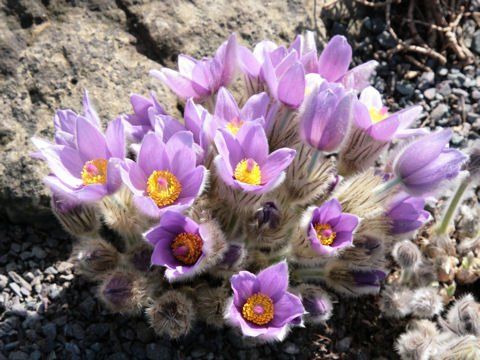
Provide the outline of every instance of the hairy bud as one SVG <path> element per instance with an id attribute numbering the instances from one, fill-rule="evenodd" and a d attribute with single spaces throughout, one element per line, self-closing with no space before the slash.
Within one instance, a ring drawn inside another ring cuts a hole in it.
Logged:
<path id="1" fill-rule="evenodd" d="M 402 360 L 429 360 L 432 354 L 434 345 L 434 340 L 439 334 L 434 323 L 424 320 L 414 322 L 412 329 L 400 336 L 395 345 L 396 349 Z"/>
<path id="2" fill-rule="evenodd" d="M 70 201 L 52 193 L 51 202 L 51 207 L 54 214 L 61 224 L 64 229 L 69 233 L 75 236 L 81 236 L 98 232 L 100 224 L 95 208 L 91 206 L 82 204 L 75 204 Z"/>
<path id="3" fill-rule="evenodd" d="M 134 315 L 140 313 L 144 300 L 143 298 L 144 290 L 140 280 L 135 274 L 127 271 L 120 270 L 115 272 L 104 280 L 99 289 L 99 297 L 112 311 L 121 313 Z"/>
<path id="4" fill-rule="evenodd" d="M 480 337 L 480 304 L 476 302 L 471 294 L 469 294 L 455 302 L 448 312 L 447 317 L 447 321 L 450 329 L 459 335 L 466 335 L 471 334 Z"/>
<path id="5" fill-rule="evenodd" d="M 330 298 L 326 292 L 319 287 L 312 285 L 308 285 L 304 284 L 299 287 L 297 291 L 300 293 L 303 305 L 305 309 L 308 313 L 304 316 L 307 321 L 313 323 L 322 323 L 326 321 L 331 317 L 332 313 L 333 306 Z"/>
<path id="6" fill-rule="evenodd" d="M 409 289 L 405 287 L 398 287 L 389 285 L 385 287 L 385 288 L 381 293 L 380 302 L 380 306 L 381 310 L 387 317 L 398 318 L 402 318 L 406 316 L 411 313 L 411 308 L 410 304 L 412 300 L 413 296 L 413 292 Z"/>
<path id="7" fill-rule="evenodd" d="M 98 239 L 100 240 L 87 240 L 82 242 L 74 247 L 72 253 L 70 260 L 73 262 L 77 270 L 82 274 L 92 279 L 97 279 L 101 277 L 106 273 L 116 268 L 119 262 L 120 256 L 119 252 L 108 242 Z"/>
<path id="8" fill-rule="evenodd" d="M 224 325 L 224 316 L 225 308 L 229 295 L 228 290 L 223 287 L 211 288 L 208 285 L 200 288 L 195 291 L 195 298 L 196 308 L 200 310 L 198 315 L 208 324 L 220 328 Z"/>
<path id="9" fill-rule="evenodd" d="M 273 229 L 277 227 L 280 223 L 280 213 L 277 206 L 274 202 L 268 202 L 262 205 L 264 206 L 256 211 L 255 215 L 258 223 L 258 227 L 266 226 Z"/>
<path id="10" fill-rule="evenodd" d="M 143 242 L 138 245 L 130 250 L 127 255 L 128 260 L 135 270 L 142 272 L 146 272 L 150 269 L 151 265 L 151 258 L 153 251 L 153 247 L 150 243 Z"/>
<path id="11" fill-rule="evenodd" d="M 395 245 L 392 252 L 392 255 L 395 260 L 403 269 L 413 271 L 419 266 L 422 260 L 421 250 L 412 242 L 408 240 L 404 240 L 396 244 Z"/>
<path id="12" fill-rule="evenodd" d="M 422 288 L 414 289 L 412 299 L 410 303 L 412 315 L 422 318 L 432 318 L 437 315 L 442 311 L 443 307 L 443 302 L 442 297 L 438 294 L 437 289 L 429 287 Z"/>

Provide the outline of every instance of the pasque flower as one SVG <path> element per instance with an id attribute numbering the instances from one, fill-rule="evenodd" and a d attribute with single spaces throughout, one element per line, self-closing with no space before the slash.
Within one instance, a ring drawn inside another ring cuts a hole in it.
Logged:
<path id="1" fill-rule="evenodd" d="M 195 100 L 202 100 L 216 93 L 221 86 L 228 87 L 234 78 L 237 66 L 237 44 L 236 35 L 233 33 L 217 50 L 214 58 L 204 58 L 201 60 L 197 60 L 182 54 L 178 56 L 178 72 L 164 67 L 160 70 L 151 70 L 150 74 L 158 78 L 176 94 L 181 98 L 185 99 L 192 98 Z"/>
<path id="2" fill-rule="evenodd" d="M 394 172 L 397 178 L 396 181 L 401 183 L 407 192 L 415 196 L 419 196 L 434 192 L 439 186 L 443 180 L 451 179 L 457 176 L 460 170 L 461 166 L 469 157 L 455 149 L 445 148 L 453 134 L 451 129 L 445 129 L 420 138 L 408 145 L 398 156 L 393 164 Z"/>
<path id="3" fill-rule="evenodd" d="M 311 247 L 317 253 L 323 256 L 334 256 L 340 249 L 351 245 L 353 238 L 353 231 L 358 224 L 358 217 L 354 215 L 342 212 L 342 205 L 335 199 L 331 199 L 318 208 L 314 208 L 308 228 L 308 237 Z"/>
<path id="4" fill-rule="evenodd" d="M 236 101 L 227 89 L 223 87 L 218 92 L 214 116 L 208 118 L 206 126 L 209 137 L 213 142 L 217 129 L 228 129 L 232 134 L 236 134 L 242 125 L 247 122 L 254 121 L 259 123 L 263 126 L 265 126 L 265 117 L 267 113 L 269 102 L 269 96 L 265 93 L 255 94 L 249 98 L 241 110 L 239 109 Z"/>
<path id="5" fill-rule="evenodd" d="M 201 190 L 206 169 L 202 166 L 196 166 L 196 156 L 193 146 L 193 134 L 188 131 L 181 131 L 176 133 L 165 143 L 154 133 L 146 134 L 138 153 L 137 162 L 127 159 L 121 171 L 122 180 L 132 192 L 134 203 L 141 212 L 153 218 L 158 218 L 167 210 L 182 211 L 191 205 Z"/>
<path id="6" fill-rule="evenodd" d="M 205 259 L 212 250 L 212 243 L 214 240 L 208 230 L 208 227 L 201 224 L 199 225 L 189 218 L 177 212 L 168 211 L 163 214 L 160 220 L 160 225 L 152 229 L 145 234 L 145 238 L 155 246 L 151 260 L 153 264 L 167 267 L 165 274 L 169 281 L 179 280 L 197 273 L 204 268 Z"/>
<path id="7" fill-rule="evenodd" d="M 69 145 L 45 144 L 44 140 L 33 137 L 32 142 L 39 149 L 42 156 L 47 162 L 53 174 L 43 178 L 46 185 L 55 193 L 65 198 L 78 202 L 93 202 L 99 200 L 104 196 L 115 192 L 121 184 L 119 172 L 119 167 L 125 156 L 124 130 L 122 120 L 118 118 L 110 122 L 105 135 L 87 117 L 77 116 L 74 122 L 74 140 L 69 140 Z"/>
<path id="8" fill-rule="evenodd" d="M 282 340 L 288 329 L 288 324 L 293 322 L 299 317 L 304 314 L 305 310 L 300 299 L 291 293 L 287 292 L 288 282 L 288 271 L 286 262 L 282 262 L 261 271 L 257 276 L 247 271 L 241 271 L 238 275 L 234 275 L 231 280 L 231 284 L 234 295 L 233 300 L 226 313 L 226 318 L 232 325 L 241 327 L 242 333 L 247 336 L 258 337 L 267 340 Z"/>
<path id="9" fill-rule="evenodd" d="M 430 215 L 427 211 L 424 210 L 425 202 L 424 198 L 411 196 L 404 192 L 401 192 L 393 197 L 389 204 L 389 208 L 387 215 L 392 221 L 392 227 L 391 229 L 394 234 L 404 234 L 422 227 L 425 222 L 429 219 Z"/>
<path id="10" fill-rule="evenodd" d="M 268 148 L 268 142 L 264 130 L 260 124 L 252 123 L 245 123 L 234 136 L 230 131 L 223 129 L 219 129 L 215 138 L 215 143 L 219 154 L 214 161 L 219 175 L 226 184 L 235 189 L 241 189 L 248 192 L 259 194 L 267 192 L 279 183 L 282 179 L 283 170 L 290 165 L 295 155 L 295 150 L 286 148 L 279 149 L 270 154 Z"/>
<path id="11" fill-rule="evenodd" d="M 314 148 L 323 151 L 333 151 L 341 144 L 345 137 L 353 114 L 353 104 L 355 100 L 355 96 L 353 92 L 346 92 L 341 85 L 330 85 L 325 82 L 307 94 L 306 98 L 299 115 L 300 121 L 300 135 L 304 141 Z"/>

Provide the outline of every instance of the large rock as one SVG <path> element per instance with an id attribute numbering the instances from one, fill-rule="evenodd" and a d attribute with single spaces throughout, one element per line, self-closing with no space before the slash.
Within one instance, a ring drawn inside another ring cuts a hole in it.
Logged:
<path id="1" fill-rule="evenodd" d="M 155 90 L 160 101 L 173 116 L 180 116 L 176 97 L 158 81 L 147 74 L 150 69 L 164 66 L 175 67 L 178 53 L 186 53 L 194 57 L 213 56 L 215 49 L 235 30 L 241 44 L 251 46 L 265 37 L 283 45 L 290 43 L 299 32 L 316 28 L 319 39 L 325 39 L 326 31 L 320 17 L 322 1 L 317 1 L 316 18 L 314 23 L 313 0 L 305 1 L 209 0 L 168 0 L 163 1 L 143 0 L 98 0 L 82 1 L 0 0 L 0 122 L 0 211 L 7 214 L 11 220 L 50 224 L 48 205 L 49 195 L 41 180 L 49 171 L 44 163 L 28 156 L 34 149 L 29 140 L 33 135 L 51 139 L 53 134 L 53 116 L 56 109 L 70 108 L 77 112 L 82 112 L 82 93 L 84 88 L 89 90 L 91 99 L 105 124 L 122 112 L 131 112 L 129 98 L 130 93 L 138 93 L 147 96 L 151 90 Z"/>

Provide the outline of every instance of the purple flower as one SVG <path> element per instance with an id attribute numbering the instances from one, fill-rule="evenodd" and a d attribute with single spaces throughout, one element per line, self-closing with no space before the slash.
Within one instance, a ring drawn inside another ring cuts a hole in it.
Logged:
<path id="1" fill-rule="evenodd" d="M 167 115 L 167 114 L 157 101 L 153 92 L 151 92 L 151 98 L 148 99 L 136 94 L 131 95 L 131 103 L 134 113 L 135 114 L 126 114 L 122 116 L 125 121 L 125 131 L 130 139 L 136 142 L 141 141 L 147 132 L 153 130 L 154 124 L 152 121 L 152 114 Z"/>
<path id="2" fill-rule="evenodd" d="M 206 125 L 209 137 L 213 142 L 217 129 L 228 129 L 232 134 L 236 134 L 242 125 L 247 122 L 254 121 L 265 127 L 265 118 L 268 108 L 269 102 L 269 98 L 266 93 L 256 94 L 249 98 L 242 109 L 240 110 L 235 100 L 228 90 L 222 87 L 218 93 L 214 116 L 210 118 Z"/>
<path id="3" fill-rule="evenodd" d="M 33 144 L 39 149 L 42 156 L 47 162 L 53 174 L 43 178 L 46 185 L 55 193 L 74 202 L 93 202 L 99 200 L 104 196 L 115 192 L 121 184 L 119 172 L 119 167 L 125 156 L 124 130 L 122 120 L 118 118 L 110 122 L 105 135 L 85 117 L 79 115 L 75 120 L 74 140 L 69 145 L 45 144 L 44 140 L 36 138 L 31 139 Z"/>
<path id="4" fill-rule="evenodd" d="M 355 113 L 355 125 L 364 130 L 374 139 L 383 142 L 387 142 L 395 138 L 401 138 L 413 135 L 425 134 L 425 129 L 407 129 L 422 111 L 421 105 L 412 106 L 392 114 L 388 114 L 388 109 L 382 105 L 382 101 L 380 93 L 374 88 L 370 86 L 362 91 L 358 102 L 356 102 L 354 107 Z"/>
<path id="5" fill-rule="evenodd" d="M 267 340 L 282 340 L 288 330 L 288 325 L 306 312 L 300 299 L 296 296 L 286 291 L 288 286 L 288 271 L 286 262 L 281 262 L 262 271 L 256 276 L 250 272 L 242 271 L 237 275 L 233 276 L 231 280 L 232 289 L 234 293 L 232 304 L 227 311 L 226 317 L 232 325 L 241 327 L 242 333 L 246 336 L 258 337 Z"/>
<path id="6" fill-rule="evenodd" d="M 267 192 L 279 183 L 283 178 L 283 170 L 290 165 L 295 155 L 295 150 L 286 148 L 279 149 L 268 155 L 268 142 L 264 130 L 261 125 L 254 123 L 247 124 L 242 126 L 235 136 L 230 131 L 222 129 L 218 130 L 215 138 L 215 142 L 219 155 L 215 160 L 216 167 L 219 175 L 226 184 L 235 189 L 241 189 L 245 191 L 259 194 Z"/>
<path id="7" fill-rule="evenodd" d="M 444 180 L 453 178 L 457 176 L 463 163 L 469 158 L 458 150 L 445 148 L 453 134 L 452 130 L 448 129 L 443 130 L 424 136 L 414 141 L 400 153 L 393 164 L 394 172 L 398 179 L 403 185 L 407 192 L 415 196 L 419 196 L 434 192 Z"/>
<path id="8" fill-rule="evenodd" d="M 341 144 L 346 135 L 353 113 L 353 105 L 355 98 L 354 92 L 345 92 L 341 86 L 330 86 L 323 84 L 309 94 L 307 94 L 304 105 L 299 115 L 300 121 L 300 134 L 303 140 L 311 146 L 322 151 L 333 151 Z"/>
<path id="9" fill-rule="evenodd" d="M 201 190 L 205 171 L 204 166 L 196 166 L 196 156 L 193 146 L 193 134 L 188 131 L 181 131 L 176 133 L 165 143 L 154 133 L 147 134 L 144 139 L 140 148 L 136 162 L 127 159 L 121 172 L 122 180 L 133 193 L 134 202 L 138 209 L 148 216 L 158 218 L 167 210 L 182 211 L 191 205 Z"/>
<path id="10" fill-rule="evenodd" d="M 401 192 L 393 197 L 389 204 L 389 208 L 387 215 L 392 221 L 392 232 L 395 234 L 404 234 L 420 228 L 429 219 L 430 215 L 427 211 L 424 210 L 425 202 L 424 198 L 409 196 L 406 192 Z"/>
<path id="11" fill-rule="evenodd" d="M 345 37 L 340 35 L 336 35 L 331 39 L 322 52 L 317 63 L 317 72 L 328 81 L 340 83 L 347 89 L 352 89 L 358 91 L 362 90 L 366 86 L 373 71 L 378 64 L 375 60 L 356 66 L 349 71 L 348 70 L 352 56 L 352 50 Z"/>
<path id="12" fill-rule="evenodd" d="M 165 274 L 169 281 L 173 281 L 184 279 L 197 273 L 204 268 L 204 263 L 208 252 L 213 250 L 211 244 L 212 243 L 207 226 L 199 225 L 189 218 L 177 212 L 170 211 L 166 211 L 160 219 L 160 225 L 152 229 L 146 233 L 145 238 L 155 246 L 151 259 L 153 264 L 167 267 Z"/>
<path id="13" fill-rule="evenodd" d="M 374 288 L 377 292 L 380 287 L 379 281 L 386 277 L 386 273 L 382 271 L 378 270 L 358 271 L 353 271 L 352 269 L 351 273 L 355 286 L 362 288 Z"/>
<path id="14" fill-rule="evenodd" d="M 290 47 L 289 52 L 295 50 L 299 55 L 300 61 L 304 67 L 306 73 L 313 73 L 317 72 L 317 50 L 315 41 L 314 32 L 308 30 L 305 35 L 298 35 Z"/>
<path id="15" fill-rule="evenodd" d="M 204 58 L 201 60 L 197 60 L 182 54 L 178 56 L 178 64 L 179 72 L 166 68 L 159 70 L 151 70 L 150 74 L 158 78 L 181 98 L 185 99 L 192 98 L 195 100 L 202 100 L 216 93 L 221 86 L 228 87 L 233 80 L 236 72 L 237 44 L 236 35 L 233 33 L 217 50 L 214 58 Z"/>
<path id="16" fill-rule="evenodd" d="M 323 256 L 334 256 L 340 249 L 351 245 L 353 238 L 353 231 L 358 224 L 358 217 L 352 214 L 342 213 L 342 208 L 339 202 L 335 199 L 331 199 L 318 208 L 314 208 L 308 229 L 308 237 L 312 248 L 319 254 Z"/>

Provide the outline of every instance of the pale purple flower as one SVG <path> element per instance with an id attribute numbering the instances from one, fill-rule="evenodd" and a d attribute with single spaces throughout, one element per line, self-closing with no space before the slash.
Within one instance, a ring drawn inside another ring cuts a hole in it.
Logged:
<path id="1" fill-rule="evenodd" d="M 374 88 L 370 86 L 361 91 L 359 101 L 354 104 L 355 115 L 354 117 L 356 126 L 364 130 L 375 140 L 383 142 L 387 142 L 393 139 L 407 137 L 413 135 L 425 134 L 425 129 L 407 129 L 421 112 L 423 108 L 419 105 L 411 106 L 392 114 L 388 114 L 388 109 L 383 106 L 380 93 Z"/>
<path id="2" fill-rule="evenodd" d="M 353 115 L 353 105 L 356 98 L 353 92 L 346 92 L 340 85 L 334 86 L 325 83 L 315 89 L 306 96 L 305 102 L 299 114 L 300 128 L 300 135 L 303 140 L 311 146 L 321 151 L 333 151 L 341 144 L 345 137 Z"/>
<path id="3" fill-rule="evenodd" d="M 469 157 L 455 149 L 445 148 L 453 134 L 451 129 L 445 129 L 422 137 L 409 144 L 398 156 L 393 165 L 395 175 L 408 193 L 416 196 L 420 196 L 434 192 L 444 180 L 452 179 L 458 175 L 462 164 L 466 162 Z"/>
<path id="4" fill-rule="evenodd" d="M 197 101 L 202 100 L 216 93 L 221 86 L 229 87 L 234 78 L 237 66 L 237 44 L 236 35 L 233 33 L 217 50 L 214 58 L 204 58 L 201 60 L 197 60 L 182 54 L 178 56 L 178 72 L 164 67 L 160 70 L 151 70 L 150 74 L 158 78 L 181 98 L 185 99 L 192 98 Z"/>
<path id="5" fill-rule="evenodd" d="M 222 87 L 218 92 L 214 116 L 209 118 L 206 125 L 209 138 L 213 141 L 216 133 L 216 129 L 227 129 L 233 134 L 237 134 L 236 133 L 244 123 L 253 121 L 259 123 L 265 128 L 265 117 L 267 113 L 269 102 L 269 97 L 265 92 L 251 96 L 240 111 L 237 103 L 231 94 L 226 88 Z"/>
<path id="6" fill-rule="evenodd" d="M 260 124 L 253 123 L 247 124 L 242 126 L 235 136 L 227 130 L 222 129 L 218 130 L 214 140 L 219 154 L 215 159 L 215 164 L 219 175 L 226 184 L 235 189 L 241 189 L 245 191 L 259 194 L 267 192 L 277 185 L 283 180 L 284 175 L 283 170 L 290 165 L 295 155 L 295 150 L 286 148 L 278 149 L 269 155 L 268 142 L 264 130 Z"/>
<path id="7" fill-rule="evenodd" d="M 353 238 L 353 232 L 357 225 L 359 220 L 357 216 L 342 212 L 341 204 L 335 199 L 331 199 L 318 208 L 314 208 L 308 228 L 308 239 L 313 250 L 320 255 L 329 257 L 337 254 L 339 250 L 352 244 Z"/>
<path id="8" fill-rule="evenodd" d="M 165 275 L 169 281 L 181 280 L 196 274 L 204 268 L 204 261 L 208 255 L 206 253 L 213 251 L 211 236 L 208 231 L 208 227 L 203 224 L 198 224 L 189 218 L 180 213 L 171 211 L 166 211 L 162 216 L 160 220 L 160 224 L 149 231 L 145 235 L 146 240 L 155 246 L 151 259 L 152 264 L 158 265 L 166 267 Z"/>
<path id="9" fill-rule="evenodd" d="M 421 228 L 430 216 L 429 212 L 424 210 L 425 202 L 425 198 L 411 196 L 404 192 L 401 192 L 393 197 L 389 204 L 389 209 L 386 215 L 392 220 L 392 226 L 391 231 L 395 234 L 403 234 Z"/>
<path id="10" fill-rule="evenodd" d="M 286 262 L 281 262 L 262 271 L 257 276 L 247 271 L 241 271 L 238 275 L 234 275 L 231 280 L 232 289 L 234 293 L 233 300 L 226 314 L 226 319 L 233 325 L 241 328 L 243 335 L 247 336 L 258 337 L 265 340 L 282 340 L 288 331 L 288 325 L 294 322 L 306 312 L 301 301 L 297 296 L 287 292 L 288 282 L 288 271 Z"/>
<path id="11" fill-rule="evenodd" d="M 315 33 L 311 31 L 306 31 L 305 35 L 298 34 L 294 41 L 290 47 L 289 52 L 295 50 L 299 55 L 299 59 L 304 67 L 306 73 L 313 73 L 317 72 L 317 51 L 315 39 L 314 35 Z"/>
<path id="12" fill-rule="evenodd" d="M 74 141 L 69 145 L 63 145 L 51 144 L 45 147 L 45 141 L 34 137 L 31 142 L 39 149 L 42 156 L 47 162 L 53 174 L 44 178 L 45 184 L 55 193 L 74 202 L 92 202 L 100 200 L 104 196 L 116 191 L 121 183 L 119 172 L 119 167 L 125 156 L 125 145 L 123 124 L 120 118 L 111 121 L 104 135 L 87 117 L 79 116 L 75 120 Z"/>
<path id="13" fill-rule="evenodd" d="M 206 169 L 202 166 L 196 166 L 196 156 L 193 146 L 193 134 L 188 131 L 180 131 L 171 136 L 165 144 L 155 133 L 146 134 L 138 153 L 137 162 L 127 159 L 121 173 L 123 181 L 133 193 L 133 202 L 141 212 L 153 218 L 158 218 L 167 210 L 182 211 L 189 207 L 201 190 Z"/>
<path id="14" fill-rule="evenodd" d="M 148 99 L 136 94 L 131 95 L 130 99 L 134 114 L 125 114 L 122 116 L 125 121 L 125 130 L 129 138 L 133 141 L 137 142 L 141 141 L 147 132 L 153 130 L 154 124 L 152 121 L 153 115 L 167 115 L 166 112 L 156 99 L 153 90 L 151 93 L 150 99 Z"/>
<path id="15" fill-rule="evenodd" d="M 386 273 L 382 271 L 378 270 L 368 270 L 360 271 L 352 270 L 351 273 L 353 280 L 354 286 L 361 288 L 368 288 L 372 289 L 377 293 L 380 288 L 380 281 L 386 277 Z"/>

